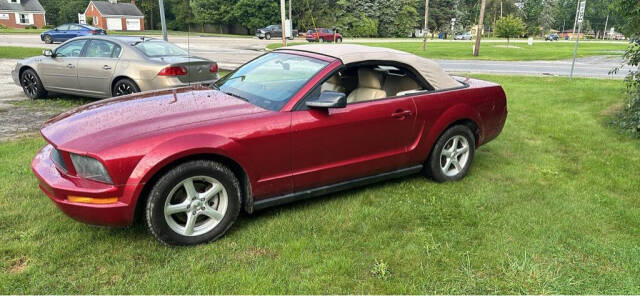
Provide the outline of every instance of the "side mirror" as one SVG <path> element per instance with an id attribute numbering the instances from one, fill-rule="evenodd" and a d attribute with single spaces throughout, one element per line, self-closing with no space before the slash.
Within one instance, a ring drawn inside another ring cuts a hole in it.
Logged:
<path id="1" fill-rule="evenodd" d="M 54 57 L 54 55 L 52 51 L 53 50 L 48 49 L 44 49 L 46 50 L 43 50 L 43 56 L 48 57 Z"/>
<path id="2" fill-rule="evenodd" d="M 319 98 L 312 100 L 306 102 L 306 106 L 312 108 L 343 108 L 347 106 L 346 96 L 344 93 L 331 91 L 325 91 L 320 94 Z"/>

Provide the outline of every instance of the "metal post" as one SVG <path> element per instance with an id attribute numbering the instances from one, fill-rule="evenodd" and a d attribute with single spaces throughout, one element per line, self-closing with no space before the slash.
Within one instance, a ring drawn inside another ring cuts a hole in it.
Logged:
<path id="1" fill-rule="evenodd" d="M 575 66 L 575 62 L 577 54 L 579 40 L 580 38 L 580 34 L 582 26 L 585 8 L 586 6 L 586 0 L 584 0 L 580 2 L 579 9 L 579 16 L 577 20 L 578 22 L 578 34 L 576 38 L 576 41 L 574 49 L 573 58 L 569 79 L 572 80 Z"/>
<path id="2" fill-rule="evenodd" d="M 282 41 L 282 45 L 286 47 L 287 45 L 286 37 L 285 33 L 286 29 L 285 18 L 285 0 L 280 0 L 281 20 Z"/>
<path id="3" fill-rule="evenodd" d="M 572 33 L 574 36 L 575 34 L 577 24 L 579 9 L 580 4 L 580 0 L 577 0 L 576 12 L 574 22 Z"/>
<path id="4" fill-rule="evenodd" d="M 289 20 L 293 21 L 292 20 L 292 5 L 291 1 L 293 0 L 289 0 Z M 291 29 L 293 30 L 293 26 L 292 27 Z M 293 25 L 293 23 L 291 24 Z"/>
<path id="5" fill-rule="evenodd" d="M 609 16 L 608 14 L 606 20 L 603 34 L 603 38 L 602 38 L 604 41 L 607 32 L 608 20 Z"/>
<path id="6" fill-rule="evenodd" d="M 162 30 L 163 38 L 166 41 L 168 41 L 167 30 L 166 24 L 165 13 L 163 2 L 163 0 L 159 0 L 159 9 L 160 13 Z"/>
<path id="7" fill-rule="evenodd" d="M 473 55 L 478 57 L 480 44 L 481 41 L 483 28 L 484 14 L 485 10 L 486 0 L 482 0 L 481 5 L 481 7 L 479 19 L 477 30 L 477 36 L 475 44 Z"/>
<path id="8" fill-rule="evenodd" d="M 428 18 L 429 4 L 429 0 L 426 0 L 425 3 L 424 25 L 423 32 L 423 51 L 426 51 L 426 47 L 428 31 Z"/>

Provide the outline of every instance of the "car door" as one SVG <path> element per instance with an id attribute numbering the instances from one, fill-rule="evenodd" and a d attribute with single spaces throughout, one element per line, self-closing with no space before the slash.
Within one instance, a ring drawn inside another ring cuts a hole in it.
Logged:
<path id="1" fill-rule="evenodd" d="M 107 96 L 111 96 L 111 82 L 118 63 L 121 51 L 121 47 L 115 43 L 105 40 L 93 39 L 87 44 L 83 58 L 79 59 L 78 64 L 78 82 L 82 87 L 82 91 L 92 95 Z"/>
<path id="2" fill-rule="evenodd" d="M 49 90 L 56 90 L 66 92 L 71 91 L 75 91 L 79 88 L 77 78 L 78 75 L 77 70 L 78 62 L 84 49 L 87 39 L 80 39 L 64 44 L 55 50 L 53 57 L 43 58 L 42 62 L 38 65 L 38 73 L 45 87 Z"/>
<path id="3" fill-rule="evenodd" d="M 51 34 L 53 41 L 58 42 L 65 41 L 70 38 L 67 37 L 69 27 L 70 26 L 65 24 L 65 25 L 58 26 Z"/>
<path id="4" fill-rule="evenodd" d="M 281 26 L 279 25 L 275 25 L 273 28 L 273 36 L 276 37 L 276 36 L 278 37 L 282 37 L 283 31 Z"/>
<path id="5" fill-rule="evenodd" d="M 73 25 L 69 25 L 68 38 L 73 38 L 81 36 L 83 36 L 83 27 L 80 27 L 82 26 L 71 24 Z"/>
<path id="6" fill-rule="evenodd" d="M 292 159 L 294 192 L 357 178 L 391 171 L 405 167 L 408 160 L 406 153 L 413 131 L 416 111 L 414 102 L 408 97 L 398 97 L 347 104 L 346 108 L 328 109 L 311 109 L 292 112 Z"/>

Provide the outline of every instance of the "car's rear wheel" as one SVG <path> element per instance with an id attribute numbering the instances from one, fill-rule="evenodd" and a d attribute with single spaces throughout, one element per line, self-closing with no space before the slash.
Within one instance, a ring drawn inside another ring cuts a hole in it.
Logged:
<path id="1" fill-rule="evenodd" d="M 20 83 L 22 87 L 24 92 L 29 98 L 34 99 L 40 98 L 45 96 L 47 92 L 46 91 L 39 77 L 35 71 L 31 69 L 26 69 L 21 73 L 20 78 Z"/>
<path id="2" fill-rule="evenodd" d="M 425 168 L 426 174 L 438 182 L 455 181 L 462 179 L 467 173 L 471 165 L 475 151 L 475 138 L 471 130 L 466 125 L 455 125 L 446 130 L 440 137 L 434 146 Z"/>
<path id="3" fill-rule="evenodd" d="M 270 40 L 271 38 L 271 34 L 270 33 L 266 33 L 264 38 L 267 40 Z"/>
<path id="4" fill-rule="evenodd" d="M 53 39 L 52 36 L 48 35 L 45 35 L 44 38 L 44 42 L 47 44 L 51 44 L 53 43 Z"/>
<path id="5" fill-rule="evenodd" d="M 112 93 L 113 97 L 126 95 L 130 94 L 140 92 L 140 90 L 136 83 L 130 79 L 126 78 L 122 78 L 115 83 L 113 89 L 112 88 Z"/>
<path id="6" fill-rule="evenodd" d="M 238 179 L 234 175 L 231 170 L 218 162 L 202 160 L 196 160 L 181 164 L 170 170 L 157 181 L 150 193 L 146 207 L 146 217 L 147 225 L 152 234 L 161 242 L 168 245 L 190 245 L 204 243 L 216 240 L 226 233 L 237 218 L 241 207 L 241 199 Z"/>

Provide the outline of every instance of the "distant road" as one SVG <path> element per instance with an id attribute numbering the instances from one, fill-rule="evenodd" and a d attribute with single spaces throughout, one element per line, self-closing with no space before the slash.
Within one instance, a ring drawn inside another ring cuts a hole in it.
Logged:
<path id="1" fill-rule="evenodd" d="M 190 39 L 185 36 L 169 36 L 170 41 L 184 48 L 189 48 L 193 54 L 209 58 L 218 62 L 222 68 L 232 69 L 264 53 L 266 45 L 280 42 L 276 38 L 269 41 L 253 38 L 221 37 L 200 37 L 195 33 Z M 568 76 L 571 65 L 571 60 L 549 61 L 493 61 L 471 60 L 436 60 L 445 70 L 458 74 L 473 73 L 519 75 L 541 75 Z M 608 74 L 611 69 L 619 65 L 621 61 L 620 57 L 600 56 L 581 58 L 576 61 L 575 77 L 623 78 L 627 70 L 612 76 Z M 50 48 L 58 47 L 58 44 L 47 45 L 42 42 L 37 34 L 7 34 L 0 36 L 0 46 L 16 46 Z M 420 42 L 420 39 L 405 38 L 407 39 L 358 39 L 357 42 Z M 502 40 L 487 40 L 484 42 L 505 42 Z M 439 40 L 429 40 L 429 42 L 452 42 Z M 526 40 L 515 40 L 511 42 L 526 42 Z M 562 42 L 574 42 L 572 41 L 558 41 Z"/>

